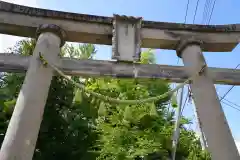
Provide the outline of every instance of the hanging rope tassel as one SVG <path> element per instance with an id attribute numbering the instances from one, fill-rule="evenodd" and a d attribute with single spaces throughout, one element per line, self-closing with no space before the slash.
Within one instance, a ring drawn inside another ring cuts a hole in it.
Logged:
<path id="1" fill-rule="evenodd" d="M 169 91 L 164 93 L 164 94 L 158 96 L 146 98 L 147 99 L 129 100 L 122 100 L 106 96 L 99 93 L 95 92 L 91 90 L 86 89 L 86 87 L 82 84 L 78 83 L 74 81 L 69 77 L 66 75 L 59 69 L 55 66 L 49 63 L 48 62 L 42 55 L 43 54 L 39 53 L 39 57 L 43 64 L 43 65 L 47 65 L 51 67 L 54 70 L 60 75 L 64 78 L 66 79 L 74 85 L 82 90 L 87 93 L 92 95 L 93 96 L 102 100 L 109 103 L 131 105 L 141 104 L 146 103 L 154 102 L 172 95 L 175 92 L 181 88 L 183 88 L 186 83 L 187 85 L 192 78 L 187 79 L 185 82 L 179 85 L 175 88 Z M 199 75 L 199 74 L 200 73 L 196 74 Z"/>

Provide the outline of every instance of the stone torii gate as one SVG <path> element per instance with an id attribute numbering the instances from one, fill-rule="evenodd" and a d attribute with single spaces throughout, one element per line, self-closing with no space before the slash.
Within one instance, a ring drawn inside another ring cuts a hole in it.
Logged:
<path id="1" fill-rule="evenodd" d="M 238 43 L 240 39 L 240 25 L 191 25 L 172 23 L 144 21 L 139 18 L 129 17 L 114 15 L 115 18 L 63 12 L 29 7 L 17 5 L 0 1 L 0 33 L 25 37 L 37 38 L 37 43 L 32 57 L 8 54 L 0 54 L 0 68 L 2 72 L 20 72 L 27 71 L 26 77 L 19 94 L 15 108 L 1 149 L 0 156 L 0 160 L 31 160 L 34 152 L 46 100 L 53 73 L 52 68 L 44 67 L 39 59 L 39 52 L 43 54 L 47 60 L 62 69 L 65 74 L 72 75 L 109 76 L 116 77 L 139 78 L 161 78 L 167 79 L 172 82 L 182 82 L 190 77 L 195 75 L 206 63 L 201 51 L 222 52 L 232 51 Z M 213 160 L 239 160 L 239 155 L 230 130 L 215 90 L 214 83 L 219 84 L 223 84 L 240 85 L 240 70 L 236 70 L 205 67 L 203 74 L 194 77 L 190 85 L 193 93 L 197 111 L 202 127 L 207 139 L 208 147 Z M 113 51 L 113 58 L 120 62 L 86 60 L 77 60 L 59 57 L 60 47 L 63 47 L 65 41 L 112 45 Z M 131 62 L 139 60 L 141 47 L 152 48 L 173 49 L 177 51 L 177 55 L 182 58 L 185 66 L 183 67 L 160 65 L 144 65 L 125 63 L 126 60 Z"/>

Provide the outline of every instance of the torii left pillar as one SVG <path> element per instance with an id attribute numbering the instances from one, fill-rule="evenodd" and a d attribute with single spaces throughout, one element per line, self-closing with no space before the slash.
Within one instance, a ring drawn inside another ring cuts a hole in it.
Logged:
<path id="1" fill-rule="evenodd" d="M 45 104 L 48 96 L 49 89 L 53 75 L 53 69 L 47 66 L 44 66 L 39 59 L 39 53 L 41 53 L 46 59 L 52 63 L 56 64 L 58 62 L 60 51 L 60 47 L 63 46 L 65 34 L 61 28 L 55 25 L 49 24 L 40 25 L 37 31 L 38 40 L 31 59 L 29 67 L 27 71 L 26 76 L 17 100 L 12 117 L 9 124 L 2 146 L 0 154 L 0 160 L 32 160 L 35 148 L 42 119 L 44 111 Z"/>

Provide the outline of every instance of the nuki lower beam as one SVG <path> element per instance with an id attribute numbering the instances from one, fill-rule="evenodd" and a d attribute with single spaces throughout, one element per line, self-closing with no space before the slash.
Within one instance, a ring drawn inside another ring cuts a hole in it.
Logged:
<path id="1" fill-rule="evenodd" d="M 145 64 L 135 64 L 135 65 L 127 63 L 113 61 L 97 60 L 82 60 L 71 58 L 61 57 L 56 65 L 67 75 L 84 76 L 90 76 L 99 77 L 108 76 L 117 78 L 151 78 L 164 79 L 170 82 L 182 83 L 190 77 L 187 71 L 187 67 L 181 66 L 159 65 L 153 64 L 149 65 Z M 29 66 L 30 62 L 31 56 L 23 56 L 15 54 L 5 53 L 0 53 L 0 72 L 25 72 Z M 220 68 L 208 67 L 208 76 L 212 79 L 215 84 L 240 85 L 240 69 L 234 69 Z M 135 72 L 137 69 L 137 76 L 135 77 Z"/>
<path id="2" fill-rule="evenodd" d="M 0 33 L 18 36 L 29 37 L 35 37 L 35 33 L 38 26 L 42 24 L 54 24 L 59 26 L 66 31 L 67 36 L 66 41 L 110 45 L 112 44 L 113 28 L 113 18 L 93 15 L 80 14 L 36 8 L 23 6 L 0 1 Z M 146 48 L 177 49 L 175 48 L 183 36 L 192 36 L 196 37 L 204 42 L 202 49 L 203 51 L 218 52 L 223 52 L 232 51 L 239 41 L 240 33 L 240 24 L 222 25 L 195 25 L 176 23 L 157 22 L 149 21 L 142 21 L 141 25 L 140 33 L 142 40 L 141 47 Z"/>

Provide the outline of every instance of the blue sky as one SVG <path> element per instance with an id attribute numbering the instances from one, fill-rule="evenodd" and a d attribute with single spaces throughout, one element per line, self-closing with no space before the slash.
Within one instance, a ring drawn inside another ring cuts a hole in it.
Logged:
<path id="1" fill-rule="evenodd" d="M 127 0 L 67 0 L 12 0 L 12 2 L 20 4 L 44 8 L 64 11 L 88 14 L 93 14 L 105 16 L 111 16 L 115 13 L 119 14 L 123 14 L 131 16 L 140 16 L 147 20 L 171 22 L 176 22 L 183 23 L 185 15 L 187 0 L 153 0 L 149 1 Z M 240 23 L 240 12 L 239 8 L 240 4 L 240 0 L 216 0 L 215 8 L 212 17 L 210 24 L 221 24 Z M 227 52 L 203 53 L 209 66 L 225 68 L 235 68 L 240 62 L 240 47 L 238 46 L 231 52 Z M 222 106 L 235 139 L 240 142 L 240 126 L 237 122 L 240 116 L 240 112 L 223 104 Z M 177 57 L 175 51 L 157 49 L 159 50 L 155 50 L 158 64 L 177 65 Z M 102 46 L 97 45 L 98 52 L 96 58 L 99 59 L 111 59 L 111 46 Z M 1 36 L 0 39 L 1 46 L 0 51 L 4 50 L 14 44 L 19 38 L 7 36 Z M 240 105 L 240 99 L 238 95 L 240 92 L 240 87 L 236 87 L 227 95 L 227 99 L 235 103 Z M 195 6 L 198 0 L 190 0 L 187 21 L 187 23 L 192 23 L 194 14 Z M 195 22 L 200 24 L 202 21 L 203 11 L 205 0 L 200 0 L 197 14 Z M 225 85 L 217 86 L 219 95 L 223 95 L 227 91 L 230 86 Z M 190 117 L 193 115 L 191 105 L 187 105 L 183 114 Z M 181 59 L 178 65 L 182 65 Z M 9 2 L 10 0 L 5 0 Z"/>

